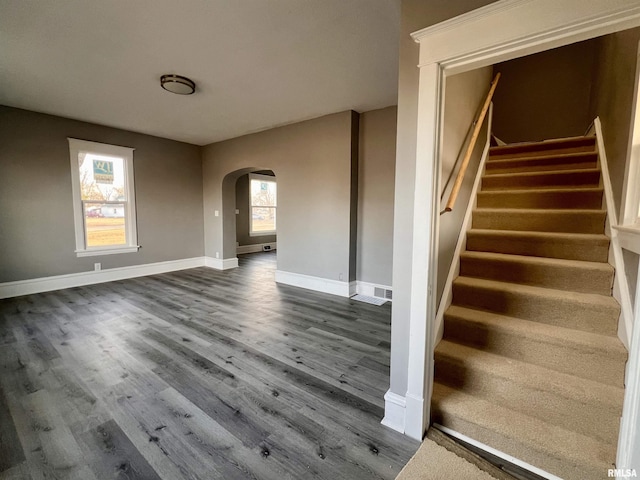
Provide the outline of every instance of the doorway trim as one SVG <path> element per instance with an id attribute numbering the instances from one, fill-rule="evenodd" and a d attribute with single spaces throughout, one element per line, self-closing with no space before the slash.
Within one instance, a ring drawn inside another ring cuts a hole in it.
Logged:
<path id="1" fill-rule="evenodd" d="M 415 177 L 411 287 L 410 297 L 408 382 L 404 423 L 406 435 L 421 440 L 429 423 L 431 392 L 433 383 L 434 327 L 437 300 L 434 295 L 437 272 L 437 250 L 440 179 L 440 151 L 442 139 L 442 122 L 444 106 L 444 83 L 447 76 L 627 29 L 640 26 L 640 4 L 636 0 L 507 0 L 503 0 L 414 33 L 412 37 L 420 46 L 420 68 Z"/>

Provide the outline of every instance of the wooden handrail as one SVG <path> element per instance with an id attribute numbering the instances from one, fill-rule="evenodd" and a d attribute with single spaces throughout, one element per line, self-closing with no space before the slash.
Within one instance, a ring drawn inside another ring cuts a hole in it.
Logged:
<path id="1" fill-rule="evenodd" d="M 459 171 L 452 189 L 446 206 L 442 213 L 449 212 L 453 209 L 467 169 L 479 134 L 498 82 L 501 75 L 501 73 L 497 73 L 491 84 L 490 88 L 484 103 L 483 107 L 478 116 L 475 123 L 475 127 Z"/>

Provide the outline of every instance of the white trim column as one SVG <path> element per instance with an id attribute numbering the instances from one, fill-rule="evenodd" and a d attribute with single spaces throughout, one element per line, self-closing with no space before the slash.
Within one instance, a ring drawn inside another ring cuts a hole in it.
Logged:
<path id="1" fill-rule="evenodd" d="M 435 281 L 437 269 L 437 233 L 439 197 L 439 167 L 438 158 L 440 123 L 440 102 L 443 79 L 443 74 L 439 64 L 433 64 L 421 67 L 420 74 L 418 137 L 416 156 L 416 173 L 414 198 L 413 263 L 411 288 L 410 309 L 408 381 L 406 399 L 405 433 L 412 438 L 421 440 L 429 422 L 431 387 L 433 372 L 433 327 L 435 319 Z"/>

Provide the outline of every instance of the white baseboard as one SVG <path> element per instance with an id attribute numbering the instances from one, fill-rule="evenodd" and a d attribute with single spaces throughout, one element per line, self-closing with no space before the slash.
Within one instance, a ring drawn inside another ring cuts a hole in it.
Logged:
<path id="1" fill-rule="evenodd" d="M 262 243 L 258 244 L 237 246 L 236 251 L 237 254 L 244 254 L 251 253 L 262 252 L 264 246 L 269 246 L 271 250 L 277 250 L 277 242 L 270 242 L 268 243 Z"/>
<path id="2" fill-rule="evenodd" d="M 204 266 L 205 262 L 203 256 L 194 258 L 177 260 L 108 269 L 97 271 L 91 271 L 10 282 L 0 283 L 0 298 L 7 298 L 75 287 L 158 274 Z"/>
<path id="3" fill-rule="evenodd" d="M 368 282 L 360 281 L 358 280 L 356 283 L 356 291 L 355 293 L 368 296 L 376 297 L 375 290 L 377 288 L 392 291 L 392 287 L 380 284 L 376 284 Z M 392 302 L 392 299 L 385 298 L 387 301 Z M 377 297 L 378 298 L 384 298 L 382 297 Z"/>
<path id="4" fill-rule="evenodd" d="M 389 389 L 384 396 L 385 402 L 385 415 L 381 423 L 381 424 L 401 433 L 405 433 L 405 421 L 406 401 L 405 397 L 392 392 Z"/>
<path id="5" fill-rule="evenodd" d="M 340 296 L 347 297 L 351 296 L 352 283 L 317 277 L 279 270 L 275 271 L 275 282 L 288 285 Z"/>
<path id="6" fill-rule="evenodd" d="M 236 257 L 224 259 L 220 259 L 211 257 L 204 257 L 204 265 L 210 268 L 221 270 L 225 270 L 239 267 L 238 266 L 238 258 Z"/>

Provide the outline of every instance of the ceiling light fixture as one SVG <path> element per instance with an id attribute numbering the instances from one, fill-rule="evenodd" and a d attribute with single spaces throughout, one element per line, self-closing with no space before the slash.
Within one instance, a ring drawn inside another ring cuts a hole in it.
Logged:
<path id="1" fill-rule="evenodd" d="M 191 80 L 183 76 L 172 74 L 166 74 L 161 76 L 160 80 L 162 88 L 172 93 L 183 95 L 189 95 L 195 93 L 195 83 Z"/>

